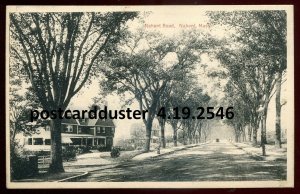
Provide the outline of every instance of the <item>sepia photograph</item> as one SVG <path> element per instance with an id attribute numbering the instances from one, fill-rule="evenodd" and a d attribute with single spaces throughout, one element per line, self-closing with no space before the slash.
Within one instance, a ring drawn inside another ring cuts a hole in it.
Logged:
<path id="1" fill-rule="evenodd" d="M 14 6 L 6 6 L 6 183 L 7 188 L 209 188 L 251 188 L 294 187 L 294 26 L 293 5 L 231 5 L 205 6 L 201 5 L 153 6 Z"/>

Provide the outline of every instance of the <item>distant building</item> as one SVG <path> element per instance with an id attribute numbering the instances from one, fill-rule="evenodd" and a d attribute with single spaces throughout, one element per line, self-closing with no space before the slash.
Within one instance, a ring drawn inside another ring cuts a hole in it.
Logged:
<path id="1" fill-rule="evenodd" d="M 115 132 L 115 125 L 111 119 L 89 119 L 87 118 L 83 119 L 62 119 L 62 145 L 79 146 L 100 146 L 105 148 L 105 150 L 110 150 L 113 145 L 113 140 Z M 45 127 L 38 127 L 33 134 L 29 135 L 22 135 L 20 143 L 24 144 L 24 149 L 28 150 L 37 151 L 42 150 L 46 151 L 51 149 L 51 145 L 50 126 L 46 125 Z"/>
<path id="2" fill-rule="evenodd" d="M 146 130 L 144 126 L 140 124 L 138 128 L 131 128 L 130 135 L 130 137 L 125 139 L 126 138 L 120 139 L 118 140 L 117 145 L 118 146 L 122 147 L 124 150 L 128 150 L 143 149 L 146 143 Z M 160 130 L 157 125 L 153 125 L 151 133 L 151 137 L 150 141 L 151 143 L 151 147 L 157 147 L 158 143 L 159 145 L 160 137 Z"/>
<path id="3" fill-rule="evenodd" d="M 155 144 L 159 143 L 160 139 L 160 129 L 158 127 L 154 127 L 152 130 L 151 137 L 151 143 L 157 143 Z"/>

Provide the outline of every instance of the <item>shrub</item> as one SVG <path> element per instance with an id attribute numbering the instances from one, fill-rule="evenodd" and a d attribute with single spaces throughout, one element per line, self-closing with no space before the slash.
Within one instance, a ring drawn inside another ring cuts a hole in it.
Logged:
<path id="1" fill-rule="evenodd" d="M 23 156 L 33 155 L 40 156 L 49 156 L 51 153 L 50 149 L 49 151 L 37 151 L 23 150 L 21 154 Z"/>
<path id="2" fill-rule="evenodd" d="M 76 159 L 76 155 L 77 149 L 74 147 L 69 146 L 65 146 L 64 148 L 63 146 L 62 152 L 62 156 L 63 160 L 68 161 L 74 159 Z"/>
<path id="3" fill-rule="evenodd" d="M 75 146 L 77 147 L 73 146 L 71 147 L 74 147 L 76 154 L 79 154 L 90 153 L 90 151 L 92 147 L 90 146 Z"/>
<path id="4" fill-rule="evenodd" d="M 96 149 L 101 152 L 106 151 L 108 151 L 107 147 L 104 145 L 98 145 L 97 144 Z"/>
<path id="5" fill-rule="evenodd" d="M 111 156 L 112 158 L 116 158 L 120 156 L 120 148 L 114 147 L 113 147 L 111 151 Z"/>
<path id="6" fill-rule="evenodd" d="M 10 156 L 11 164 L 10 168 L 11 172 L 11 179 L 13 180 L 25 178 L 33 176 L 37 174 L 38 172 L 38 165 L 37 156 L 33 155 L 24 156 L 22 151 L 22 147 L 20 146 L 15 142 L 14 142 L 12 143 L 11 144 L 11 149 Z"/>

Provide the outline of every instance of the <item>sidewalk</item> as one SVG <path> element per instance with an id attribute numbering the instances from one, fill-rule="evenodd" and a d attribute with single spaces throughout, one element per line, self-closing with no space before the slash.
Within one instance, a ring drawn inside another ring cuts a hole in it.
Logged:
<path id="1" fill-rule="evenodd" d="M 76 161 L 66 162 L 64 163 L 64 167 L 66 172 L 87 172 L 99 170 L 103 169 L 112 168 L 123 162 L 130 160 L 137 155 L 141 154 L 144 152 L 140 150 L 135 150 L 133 151 L 121 151 L 120 157 L 116 158 L 111 158 L 110 153 L 110 152 L 89 153 L 77 156 L 77 160 Z"/>
<path id="2" fill-rule="evenodd" d="M 77 156 L 77 160 L 73 161 L 65 162 L 63 163 L 65 172 L 61 173 L 49 174 L 46 172 L 41 172 L 36 176 L 31 178 L 27 178 L 19 180 L 14 180 L 17 182 L 58 182 L 71 180 L 88 175 L 88 172 L 92 172 L 92 171 L 104 169 L 111 168 L 115 167 L 118 163 L 111 160 L 107 160 L 102 158 L 102 155 L 106 155 L 110 154 L 110 152 L 106 153 L 107 152 L 101 152 L 97 153 L 90 153 L 84 154 Z"/>
<path id="3" fill-rule="evenodd" d="M 195 144 L 185 145 L 175 147 L 171 147 L 163 149 L 160 150 L 160 154 L 157 153 L 157 150 L 153 150 L 149 152 L 140 154 L 132 158 L 132 160 L 136 161 L 141 160 L 150 159 L 148 158 L 153 158 L 169 154 L 171 154 L 177 151 L 183 150 L 185 149 L 194 147 L 206 144 L 207 143 L 203 143 L 199 144 Z"/>
<path id="4" fill-rule="evenodd" d="M 80 172 L 65 172 L 61 173 L 49 174 L 46 172 L 42 173 L 39 173 L 37 176 L 29 178 L 26 178 L 18 180 L 13 180 L 13 182 L 54 182 L 65 179 L 70 178 L 68 177 L 80 176 L 84 173 Z"/>
<path id="5" fill-rule="evenodd" d="M 201 144 L 193 144 L 182 146 L 165 148 L 160 150 L 160 154 L 157 154 L 157 150 L 153 150 L 149 152 L 145 153 L 141 150 L 129 151 L 121 151 L 121 155 L 117 158 L 111 158 L 110 152 L 89 153 L 77 156 L 77 160 L 75 161 L 64 162 L 64 166 L 65 172 L 63 173 L 52 174 L 44 173 L 40 173 L 38 176 L 31 178 L 19 180 L 18 182 L 44 182 L 48 181 L 55 182 L 61 182 L 74 181 L 74 180 L 88 175 L 90 172 L 105 169 L 113 168 L 117 166 L 130 160 L 142 160 L 151 158 L 155 158 L 161 156 L 174 153 L 174 152 L 206 144 L 205 142 Z"/>
<path id="6" fill-rule="evenodd" d="M 95 171 L 103 169 L 113 168 L 121 164 L 130 160 L 141 160 L 158 157 L 160 156 L 174 153 L 174 152 L 197 146 L 207 144 L 206 143 L 200 144 L 194 144 L 182 146 L 174 147 L 163 149 L 161 149 L 160 154 L 157 154 L 157 149 L 146 153 L 140 150 L 130 151 L 122 151 L 120 157 L 116 158 L 110 158 L 110 152 L 90 153 L 78 156 L 76 161 L 64 163 L 65 171 L 71 173 L 82 172 L 81 177 L 88 175 L 89 172 Z M 61 180 L 59 181 L 70 181 L 74 180 L 71 176 L 70 178 Z M 79 177 L 75 176 L 75 179 Z"/>
<path id="7" fill-rule="evenodd" d="M 103 153 L 99 152 L 101 153 L 90 153 L 84 154 L 77 156 L 77 160 L 76 161 L 64 162 L 64 168 L 66 172 L 83 172 L 99 169 L 99 165 L 100 167 L 104 166 L 113 165 L 114 163 L 115 162 L 111 161 L 101 158 L 101 156 Z"/>
<path id="8" fill-rule="evenodd" d="M 282 148 L 277 148 L 273 145 L 266 145 L 266 156 L 262 156 L 262 148 L 260 147 L 254 147 L 250 144 L 252 143 L 232 143 L 232 144 L 248 153 L 249 154 L 255 157 L 259 157 L 261 159 L 271 161 L 279 160 L 286 161 L 287 159 L 287 151 L 286 144 L 284 144 L 283 143 Z"/>

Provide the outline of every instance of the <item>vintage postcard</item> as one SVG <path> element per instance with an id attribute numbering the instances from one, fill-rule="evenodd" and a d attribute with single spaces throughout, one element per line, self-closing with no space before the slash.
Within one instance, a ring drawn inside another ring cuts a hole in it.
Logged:
<path id="1" fill-rule="evenodd" d="M 294 187 L 294 26 L 292 5 L 236 5 L 198 6 L 6 6 L 6 132 L 7 188 L 38 188 L 243 188 Z"/>

